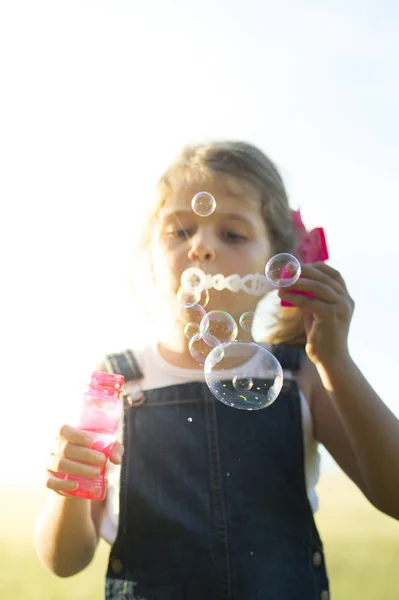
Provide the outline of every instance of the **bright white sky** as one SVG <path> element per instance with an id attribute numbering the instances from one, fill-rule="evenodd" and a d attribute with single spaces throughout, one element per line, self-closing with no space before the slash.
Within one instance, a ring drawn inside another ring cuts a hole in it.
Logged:
<path id="1" fill-rule="evenodd" d="M 393 0 L 318 2 L 314 0 L 267 2 L 260 0 L 203 0 L 199 3 L 180 0 L 136 2 L 101 0 L 41 1 L 13 0 L 0 7 L 0 194 L 1 202 L 0 239 L 2 286 L 1 300 L 2 430 L 3 455 L 0 474 L 4 482 L 35 477 L 42 464 L 48 436 L 80 396 L 81 376 L 106 352 L 119 350 L 145 338 L 141 317 L 133 307 L 127 283 L 130 244 L 136 235 L 141 211 L 154 193 L 156 179 L 184 143 L 221 138 L 240 138 L 257 144 L 277 162 L 285 179 L 293 207 L 300 206 L 307 227 L 325 226 L 333 266 L 341 271 L 357 304 L 349 341 L 353 356 L 385 402 L 399 415 L 397 372 L 399 331 L 397 314 L 399 245 L 397 241 L 399 129 L 399 4 Z"/>

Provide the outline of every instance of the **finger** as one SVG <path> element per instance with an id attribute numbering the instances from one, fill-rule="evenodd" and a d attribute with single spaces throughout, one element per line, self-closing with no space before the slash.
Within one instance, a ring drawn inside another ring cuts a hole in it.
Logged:
<path id="1" fill-rule="evenodd" d="M 124 451 L 124 447 L 123 446 L 120 442 L 116 441 L 113 446 L 109 457 L 111 462 L 115 464 L 121 464 Z"/>
<path id="2" fill-rule="evenodd" d="M 78 482 L 72 480 L 60 479 L 50 474 L 46 481 L 46 487 L 58 493 L 63 492 L 68 492 L 75 491 L 78 487 Z"/>
<path id="3" fill-rule="evenodd" d="M 106 458 L 105 454 L 96 450 L 68 442 L 65 440 L 54 440 L 51 450 L 51 454 L 53 454 L 81 462 L 88 463 L 87 464 L 101 467 L 105 465 Z"/>
<path id="4" fill-rule="evenodd" d="M 326 318 L 330 312 L 332 304 L 323 301 L 316 298 L 313 298 L 299 294 L 291 293 L 287 291 L 279 290 L 279 297 L 291 303 L 295 306 L 300 309 L 305 309 L 309 310 L 312 314 L 322 319 Z"/>
<path id="5" fill-rule="evenodd" d="M 337 281 L 340 285 L 346 289 L 346 283 L 343 277 L 339 271 L 324 262 L 319 262 L 315 263 L 320 270 L 326 273 L 332 278 Z"/>
<path id="6" fill-rule="evenodd" d="M 100 476 L 102 468 L 91 465 L 89 465 L 56 455 L 51 454 L 48 459 L 47 464 L 47 469 L 52 472 L 69 474 L 86 478 L 95 478 Z"/>
<path id="7" fill-rule="evenodd" d="M 324 271 L 318 266 L 324 263 L 314 263 L 303 265 L 301 271 L 301 276 L 299 280 L 304 279 L 308 279 L 320 282 L 328 285 L 338 293 L 343 293 L 344 289 L 335 279 L 331 277 Z"/>
<path id="8" fill-rule="evenodd" d="M 281 298 L 284 291 L 299 291 L 308 292 L 312 293 L 315 297 L 329 304 L 333 304 L 337 303 L 338 299 L 338 294 L 336 290 L 328 284 L 310 279 L 301 278 L 297 281 L 293 285 L 283 289 L 280 288 L 278 294 Z"/>
<path id="9" fill-rule="evenodd" d="M 63 423 L 59 429 L 57 436 L 58 439 L 64 439 L 72 443 L 87 447 L 91 447 L 94 443 L 94 439 L 90 435 L 83 431 L 79 429 Z"/>
<path id="10" fill-rule="evenodd" d="M 101 452 L 76 444 L 71 443 L 66 440 L 55 439 L 51 446 L 51 454 L 90 464 L 91 465 L 102 466 L 105 464 L 106 458 L 105 454 Z"/>
<path id="11" fill-rule="evenodd" d="M 318 279 L 322 281 L 329 281 L 332 286 L 339 291 L 347 291 L 346 283 L 341 274 L 335 269 L 329 265 L 324 262 L 319 261 L 302 266 L 302 274 L 307 277 L 306 272 L 312 273 L 313 277 Z"/>

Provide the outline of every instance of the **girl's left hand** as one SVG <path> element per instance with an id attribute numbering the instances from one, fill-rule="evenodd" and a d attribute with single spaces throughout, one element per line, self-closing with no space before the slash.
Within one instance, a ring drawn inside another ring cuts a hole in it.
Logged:
<path id="1" fill-rule="evenodd" d="M 344 280 L 339 272 L 323 262 L 302 265 L 301 277 L 294 285 L 278 290 L 279 297 L 291 303 L 302 311 L 307 338 L 306 352 L 310 360 L 316 365 L 328 366 L 349 356 L 348 343 L 348 335 L 355 304 L 348 291 Z M 290 293 L 291 290 L 310 292 L 314 297 Z"/>

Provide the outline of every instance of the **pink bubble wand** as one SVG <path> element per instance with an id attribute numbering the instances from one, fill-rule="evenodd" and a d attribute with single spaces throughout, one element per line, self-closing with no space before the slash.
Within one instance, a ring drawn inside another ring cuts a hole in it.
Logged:
<path id="1" fill-rule="evenodd" d="M 306 230 L 301 217 L 300 210 L 296 211 L 292 209 L 292 216 L 295 229 L 300 233 L 301 238 L 297 248 L 297 252 L 302 263 L 306 264 L 319 261 L 325 262 L 329 257 L 324 230 L 322 227 L 315 228 L 308 232 Z M 299 294 L 314 298 L 314 295 L 308 292 L 292 289 L 290 293 Z M 293 304 L 285 300 L 281 300 L 281 306 L 286 307 L 294 307 Z M 290 278 L 292 275 L 287 271 L 282 273 L 282 278 Z"/>

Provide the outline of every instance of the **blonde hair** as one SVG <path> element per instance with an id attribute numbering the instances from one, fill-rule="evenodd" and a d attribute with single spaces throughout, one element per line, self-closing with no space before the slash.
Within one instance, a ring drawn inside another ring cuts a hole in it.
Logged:
<path id="1" fill-rule="evenodd" d="M 224 179 L 227 186 L 234 186 L 234 180 L 247 185 L 259 193 L 262 214 L 270 237 L 274 254 L 281 252 L 295 252 L 298 241 L 286 191 L 282 178 L 273 162 L 260 150 L 251 144 L 239 141 L 222 141 L 203 144 L 186 146 L 158 181 L 158 194 L 157 203 L 141 239 L 141 247 L 148 247 L 158 210 L 167 200 L 172 190 L 183 181 L 188 183 L 199 182 L 211 176 Z M 274 344 L 287 344 L 299 347 L 304 347 L 306 340 L 302 317 L 298 309 L 279 307 L 274 314 L 274 318 L 267 336 L 267 341 Z"/>

